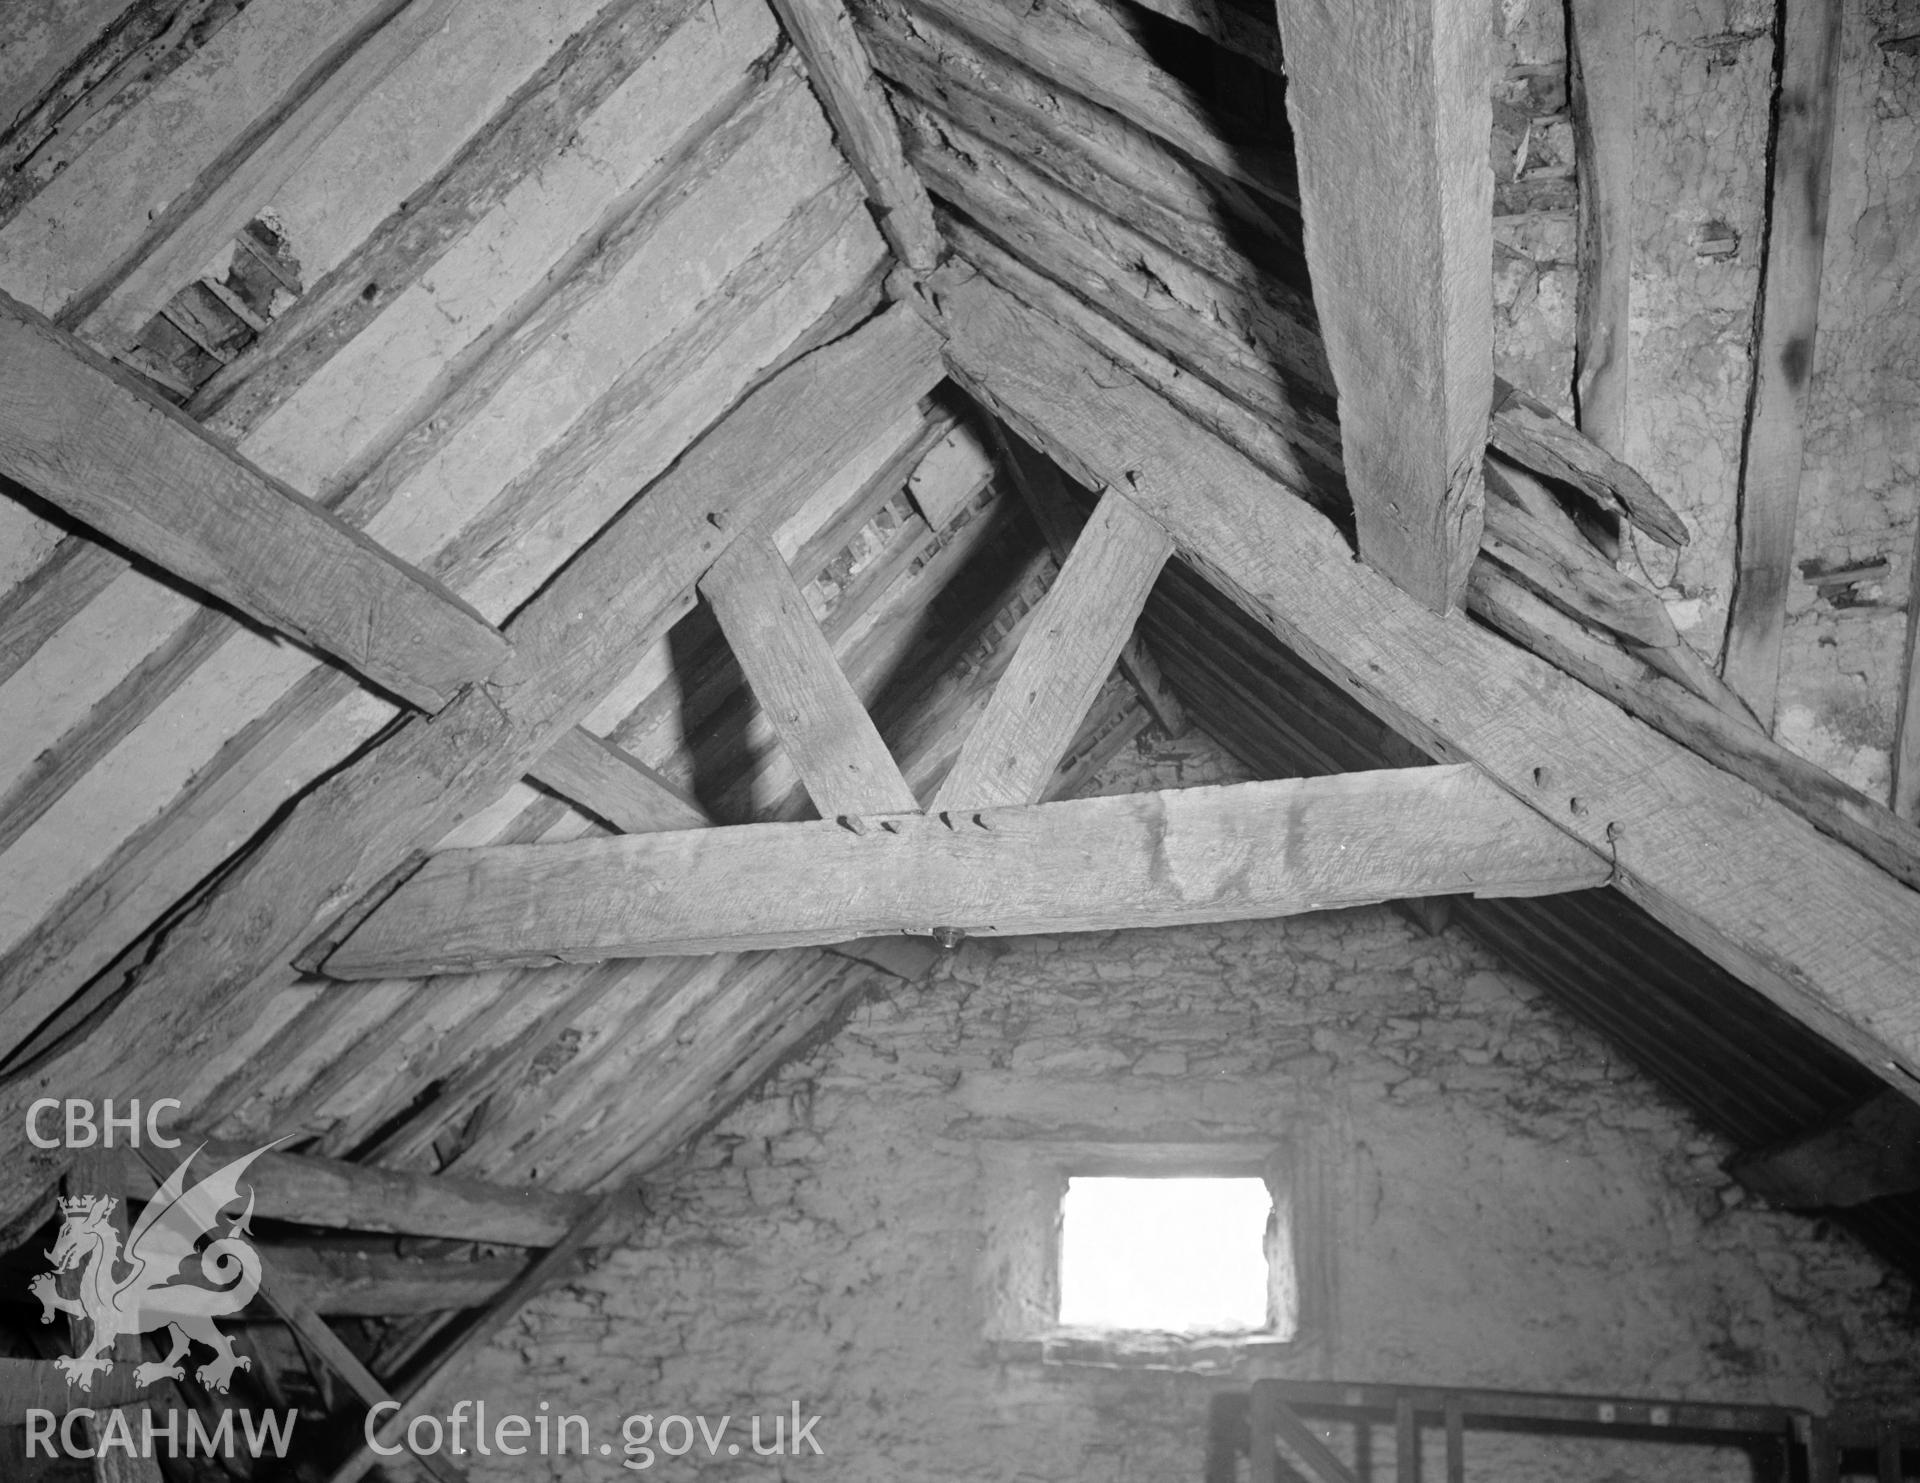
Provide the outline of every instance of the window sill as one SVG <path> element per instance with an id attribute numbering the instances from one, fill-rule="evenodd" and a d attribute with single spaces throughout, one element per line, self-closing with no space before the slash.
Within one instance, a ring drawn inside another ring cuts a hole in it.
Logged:
<path id="1" fill-rule="evenodd" d="M 1097 1334 L 1064 1332 L 1031 1339 L 995 1341 L 991 1347 L 995 1358 L 1003 1363 L 1124 1370 L 1167 1370 L 1218 1377 L 1248 1376 L 1256 1366 L 1297 1355 L 1300 1343 L 1268 1334 L 1188 1336 L 1166 1333 Z"/>

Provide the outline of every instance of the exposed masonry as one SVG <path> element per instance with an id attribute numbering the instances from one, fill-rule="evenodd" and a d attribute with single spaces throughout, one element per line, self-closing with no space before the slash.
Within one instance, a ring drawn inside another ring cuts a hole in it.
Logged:
<path id="1" fill-rule="evenodd" d="M 1920 314 L 1912 289 L 1920 274 L 1920 107 L 1920 56 L 1879 46 L 1880 39 L 1910 32 L 1911 7 L 1887 0 L 1845 6 L 1830 208 L 1814 376 L 1809 388 L 1803 483 L 1782 656 L 1778 728 L 1781 740 L 1874 797 L 1886 796 L 1920 500 Z"/>
<path id="2" fill-rule="evenodd" d="M 1331 1174 L 1337 1288 L 1331 1334 L 1297 1361 L 1298 1371 L 1369 1378 L 1682 1395 L 1816 1405 L 1849 1399 L 1908 1409 L 1920 1391 L 1908 1286 L 1823 1223 L 1758 1207 L 1720 1169 L 1729 1152 L 1586 1030 L 1459 933 L 1427 938 L 1386 908 L 1221 927 L 964 943 L 926 985 L 863 1002 L 829 1042 L 785 1070 L 653 1183 L 658 1218 L 645 1243 L 532 1307 L 472 1376 L 470 1394 L 524 1413 L 546 1397 L 609 1428 L 627 1413 L 768 1416 L 793 1404 L 819 1415 L 824 1458 L 706 1461 L 788 1478 L 1159 1479 L 1199 1475 L 1210 1392 L 1221 1383 L 1178 1374 L 1052 1367 L 1000 1357 L 980 1336 L 990 1274 L 979 1271 L 990 1149 L 1021 1139 L 1310 1136 Z M 1469 1453 L 1492 1477 L 1592 1479 L 1750 1478 L 1744 1458 L 1586 1444 L 1548 1460 L 1533 1443 L 1490 1441 Z M 1232 780 L 1238 774 L 1203 737 L 1146 740 L 1106 767 L 1092 792 Z M 466 1458 L 475 1479 L 599 1477 L 604 1460 Z M 1375 1478 L 1390 1472 L 1391 1444 L 1374 1447 Z M 683 1473 L 704 1462 L 702 1445 L 667 1467 Z"/>
<path id="3" fill-rule="evenodd" d="M 1495 58 L 1491 163 L 1494 176 L 1494 318 L 1496 371 L 1566 414 L 1571 416 L 1578 275 L 1576 214 L 1577 196 L 1567 81 L 1567 49 L 1562 4 L 1543 0 L 1498 0 L 1494 12 Z"/>
<path id="4" fill-rule="evenodd" d="M 1906 288 L 1920 266 L 1920 188 L 1916 188 L 1915 55 L 1878 44 L 1901 30 L 1900 0 L 1857 0 L 1846 7 L 1817 358 L 1808 397 L 1805 466 L 1781 664 L 1778 740 L 1874 798 L 1887 795 L 1920 490 L 1920 341 Z M 1637 542 L 1625 564 L 1643 563 L 1690 643 L 1717 658 L 1733 578 L 1741 434 L 1751 380 L 1754 302 L 1760 290 L 1774 14 L 1756 1 L 1663 0 L 1643 7 L 1634 210 L 1630 459 L 1685 516 L 1693 539 L 1678 555 Z M 1495 0 L 1495 364 L 1501 375 L 1571 414 L 1577 278 L 1576 189 L 1568 127 L 1563 6 L 1546 0 Z"/>

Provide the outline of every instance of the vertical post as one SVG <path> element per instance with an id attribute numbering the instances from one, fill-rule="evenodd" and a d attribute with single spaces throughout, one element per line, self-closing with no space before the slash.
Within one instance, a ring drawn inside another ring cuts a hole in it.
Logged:
<path id="1" fill-rule="evenodd" d="M 1813 370 L 1827 210 L 1842 9 L 1840 0 L 1786 0 L 1778 42 L 1780 83 L 1769 189 L 1770 216 L 1754 377 L 1740 492 L 1738 560 L 1722 674 L 1770 732 L 1774 724 L 1780 655 L 1802 473 L 1805 397 Z"/>
<path id="2" fill-rule="evenodd" d="M 1418 1483 L 1420 1464 L 1418 1423 L 1411 1396 L 1404 1391 L 1397 1394 L 1395 1406 L 1396 1450 L 1396 1483 Z"/>
<path id="3" fill-rule="evenodd" d="M 1899 687 L 1892 769 L 1892 811 L 1905 819 L 1920 823 L 1920 527 L 1916 528 L 1911 561 L 1903 667 Z"/>
<path id="4" fill-rule="evenodd" d="M 1808 1416 L 1800 1418 L 1798 1428 L 1806 1453 L 1806 1476 L 1809 1483 L 1839 1483 L 1839 1457 L 1837 1444 L 1830 1421 L 1826 1417 Z"/>
<path id="5" fill-rule="evenodd" d="M 1464 1483 L 1464 1419 L 1459 1399 L 1453 1398 L 1446 1403 L 1445 1416 L 1446 1451 L 1446 1471 L 1447 1483 Z"/>
<path id="6" fill-rule="evenodd" d="M 1276 1394 L 1271 1382 L 1257 1381 L 1251 1386 L 1248 1419 L 1249 1445 L 1249 1483 L 1278 1483 L 1278 1459 L 1276 1437 Z"/>
<path id="7" fill-rule="evenodd" d="M 1616 458 L 1627 457 L 1626 416 L 1630 382 L 1629 318 L 1632 258 L 1632 196 L 1637 110 L 1635 51 L 1636 0 L 1570 0 L 1567 13 L 1576 153 L 1579 178 L 1580 274 L 1576 345 L 1579 427 Z"/>
<path id="8" fill-rule="evenodd" d="M 1483 504 L 1482 466 L 1492 394 L 1492 182 L 1489 161 L 1491 12 L 1483 0 L 1278 0 L 1310 278 L 1339 401 L 1343 455 L 1363 559 L 1436 612 L 1457 605 L 1480 542 Z"/>

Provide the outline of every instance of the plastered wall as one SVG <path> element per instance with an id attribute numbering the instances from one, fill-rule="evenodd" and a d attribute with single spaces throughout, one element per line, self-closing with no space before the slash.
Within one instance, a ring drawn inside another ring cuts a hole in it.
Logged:
<path id="1" fill-rule="evenodd" d="M 1789 598 L 1778 725 L 1781 739 L 1874 796 L 1885 796 L 1904 650 L 1905 605 L 1911 588 L 1916 512 L 1920 510 L 1920 190 L 1920 56 L 1878 43 L 1920 31 L 1920 7 L 1897 0 L 1864 0 L 1845 6 L 1830 212 L 1814 377 L 1809 390 L 1802 498 L 1795 542 L 1796 576 Z"/>
<path id="2" fill-rule="evenodd" d="M 1835 136 L 1814 370 L 1807 395 L 1803 476 L 1775 728 L 1780 741 L 1877 799 L 1887 797 L 1920 488 L 1920 312 L 1912 287 L 1920 271 L 1919 54 L 1881 43 L 1920 33 L 1920 9 L 1909 0 L 1845 0 L 1835 106 Z M 1616 0 L 1632 12 L 1634 37 L 1625 455 L 1684 517 L 1692 539 L 1681 553 L 1630 538 L 1622 562 L 1660 589 L 1681 632 L 1706 657 L 1719 658 L 1735 582 L 1740 476 L 1767 223 L 1768 156 L 1774 90 L 1776 7 L 1758 0 Z M 1495 362 L 1500 373 L 1571 414 L 1579 266 L 1565 78 L 1567 40 L 1560 0 L 1495 0 Z"/>
<path id="3" fill-rule="evenodd" d="M 660 1178 L 649 1240 L 527 1311 L 472 1381 L 494 1412 L 550 1401 L 615 1436 L 620 1415 L 733 1417 L 717 1457 L 653 1455 L 650 1473 L 846 1479 L 1198 1479 L 1213 1380 L 1161 1371 L 1045 1366 L 982 1337 L 998 1274 L 983 1264 L 1005 1149 L 1029 1140 L 1294 1138 L 1310 1145 L 1324 1177 L 1334 1282 L 1321 1334 L 1278 1372 L 1827 1405 L 1836 1398 L 1910 1404 L 1919 1393 L 1907 1288 L 1846 1239 L 1804 1218 L 1755 1208 L 1719 1169 L 1728 1152 L 1587 1032 L 1461 936 L 1426 937 L 1385 908 L 1251 925 L 964 943 L 926 984 L 862 1003 L 828 1043 L 788 1068 Z M 1551 1453 L 1499 1439 L 1471 1445 L 1484 1477 L 1607 1481 L 1752 1477 L 1744 1458 L 1584 1445 Z M 1145 742 L 1102 780 L 1112 790 L 1228 778 L 1232 770 L 1202 738 Z M 743 1428 L 799 1403 L 824 1454 L 753 1458 Z M 606 1477 L 608 1458 L 467 1459 L 476 1478 Z M 1376 1445 L 1373 1477 L 1390 1476 L 1392 1447 Z"/>

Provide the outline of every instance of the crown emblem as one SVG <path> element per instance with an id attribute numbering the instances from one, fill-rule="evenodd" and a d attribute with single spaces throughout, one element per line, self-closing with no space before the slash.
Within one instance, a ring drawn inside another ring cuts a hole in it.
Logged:
<path id="1" fill-rule="evenodd" d="M 57 1357 L 55 1364 L 70 1384 L 89 1391 L 96 1376 L 114 1370 L 117 1338 L 165 1331 L 172 1341 L 164 1358 L 134 1366 L 135 1387 L 186 1377 L 185 1360 L 195 1344 L 214 1351 L 214 1360 L 196 1371 L 197 1380 L 210 1391 L 226 1392 L 234 1372 L 251 1366 L 212 1320 L 241 1313 L 260 1288 L 261 1262 L 248 1240 L 253 1201 L 248 1191 L 243 1214 L 221 1229 L 221 1213 L 242 1201 L 241 1177 L 263 1147 L 228 1162 L 188 1188 L 188 1171 L 193 1155 L 167 1175 L 135 1221 L 119 1232 L 105 1220 L 123 1201 L 108 1193 L 61 1197 L 62 1223 L 47 1258 L 53 1268 L 34 1277 L 27 1290 L 40 1302 L 45 1323 L 63 1313 L 89 1322 L 89 1339 L 79 1353 Z M 184 1265 L 196 1258 L 204 1284 L 174 1281 Z M 78 1273 L 77 1292 L 70 1296 L 59 1289 L 61 1273 Z"/>

